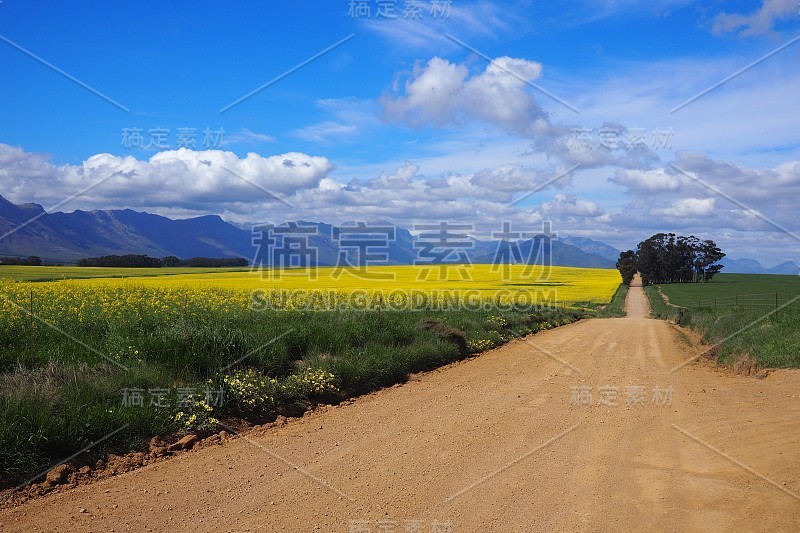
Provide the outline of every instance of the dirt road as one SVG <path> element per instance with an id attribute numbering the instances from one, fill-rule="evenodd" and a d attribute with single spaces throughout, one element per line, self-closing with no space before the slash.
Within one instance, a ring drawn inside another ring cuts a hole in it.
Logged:
<path id="1" fill-rule="evenodd" d="M 650 319 L 641 287 L 630 289 L 625 319 L 587 320 L 511 343 L 473 359 L 413 378 L 409 382 L 291 422 L 281 428 L 257 429 L 222 446 L 206 448 L 123 475 L 0 511 L 0 531 L 418 531 L 800 531 L 800 371 L 775 371 L 765 379 L 732 375 L 706 362 L 696 362 L 670 372 L 702 349 L 665 322 Z"/>

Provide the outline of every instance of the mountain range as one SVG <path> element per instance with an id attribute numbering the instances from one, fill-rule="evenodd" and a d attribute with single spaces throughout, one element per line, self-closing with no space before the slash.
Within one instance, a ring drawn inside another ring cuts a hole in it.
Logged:
<path id="1" fill-rule="evenodd" d="M 142 254 L 154 257 L 175 256 L 180 258 L 201 257 L 256 257 L 252 231 L 225 221 L 216 215 L 174 220 L 163 216 L 130 210 L 102 210 L 47 213 L 39 204 L 13 204 L 0 195 L 0 257 L 39 256 L 47 263 L 74 263 L 80 258 L 107 255 Z M 552 261 L 554 265 L 605 268 L 613 268 L 619 252 L 610 245 L 584 238 L 567 238 L 552 241 Z M 339 256 L 340 244 L 334 240 L 334 226 L 325 223 L 297 221 L 298 225 L 317 228 L 308 238 L 308 246 L 317 249 L 317 265 L 336 265 Z M 413 264 L 419 251 L 409 230 L 382 221 L 371 224 L 394 228 L 394 239 L 388 242 L 388 264 Z M 467 255 L 472 263 L 493 263 L 500 241 L 482 241 L 463 236 L 455 236 L 462 241 L 468 238 L 471 242 Z M 533 247 L 542 245 L 542 235 L 519 243 L 519 257 L 528 258 Z"/>
<path id="2" fill-rule="evenodd" d="M 36 255 L 48 262 L 75 263 L 79 258 L 115 254 L 142 254 L 158 257 L 173 255 L 183 258 L 200 256 L 209 257 L 237 257 L 250 255 L 250 234 L 227 223 L 215 215 L 178 220 L 131 210 L 58 212 L 49 214 L 38 204 L 15 205 L 0 196 L 0 256 L 23 256 Z"/>
<path id="3" fill-rule="evenodd" d="M 754 259 L 733 259 L 726 257 L 720 261 L 724 266 L 723 273 L 761 274 L 800 275 L 800 265 L 798 262 L 788 261 L 782 263 L 772 268 L 766 268 L 758 261 Z"/>
<path id="4" fill-rule="evenodd" d="M 107 255 L 141 254 L 153 257 L 177 256 L 184 259 L 194 257 L 244 257 L 252 260 L 257 257 L 253 233 L 248 226 L 232 224 L 215 215 L 176 220 L 159 215 L 131 210 L 102 210 L 47 213 L 39 204 L 13 204 L 0 195 L 0 256 L 23 257 L 33 255 L 41 257 L 47 263 L 74 263 L 80 258 Z M 614 268 L 620 251 L 605 243 L 582 237 L 565 237 L 552 240 L 551 252 L 553 265 L 598 268 Z M 298 225 L 316 228 L 308 237 L 308 246 L 317 250 L 316 265 L 336 265 L 341 248 L 334 238 L 334 226 L 325 223 L 296 221 Z M 394 239 L 388 242 L 387 264 L 413 264 L 418 257 L 419 247 L 410 231 L 387 222 L 378 222 L 371 224 L 394 228 Z M 753 259 L 734 260 L 726 257 L 722 262 L 725 266 L 724 272 L 743 273 L 798 274 L 798 264 L 788 261 L 769 270 Z M 472 263 L 493 263 L 505 244 L 498 241 L 483 241 L 460 236 L 471 241 L 467 255 Z M 541 235 L 518 243 L 520 257 L 529 258 L 532 250 L 544 249 Z"/>

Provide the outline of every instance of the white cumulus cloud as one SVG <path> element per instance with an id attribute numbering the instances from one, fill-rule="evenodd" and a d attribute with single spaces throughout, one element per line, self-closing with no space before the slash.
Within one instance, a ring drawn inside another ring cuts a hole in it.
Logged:
<path id="1" fill-rule="evenodd" d="M 715 204 L 715 198 L 706 198 L 702 199 L 696 198 L 683 198 L 675 201 L 671 206 L 664 208 L 654 209 L 653 213 L 669 217 L 684 218 L 691 218 L 711 216 L 714 212 Z"/>
<path id="2" fill-rule="evenodd" d="M 617 170 L 612 178 L 608 178 L 612 182 L 624 186 L 633 194 L 648 194 L 660 192 L 673 192 L 680 189 L 682 180 L 680 176 L 675 173 L 669 173 L 663 168 L 657 168 L 648 170 L 626 169 Z"/>
<path id="3" fill-rule="evenodd" d="M 541 63 L 504 56 L 496 59 L 481 72 L 470 77 L 469 69 L 464 65 L 452 63 L 440 57 L 434 57 L 422 67 L 417 67 L 409 80 L 405 84 L 403 95 L 383 97 L 384 117 L 388 120 L 403 121 L 413 127 L 432 125 L 439 127 L 458 125 L 470 120 L 477 120 L 516 134 L 531 135 L 537 128 L 536 120 L 545 115 L 529 91 L 527 83 L 540 77 L 542 70 Z"/>
<path id="4" fill-rule="evenodd" d="M 54 165 L 39 154 L 29 153 L 20 148 L 0 144 L 0 174 L 5 192 L 13 200 L 56 204 L 96 184 L 74 199 L 73 204 L 85 208 L 141 207 L 179 209 L 224 210 L 227 203 L 243 206 L 274 201 L 270 195 L 289 195 L 301 190 L 318 187 L 335 167 L 327 158 L 294 152 L 265 157 L 251 152 L 242 158 L 232 152 L 216 150 L 198 151 L 184 149 L 158 152 L 148 160 L 139 160 L 132 156 L 118 156 L 105 153 L 92 156 L 79 165 Z"/>

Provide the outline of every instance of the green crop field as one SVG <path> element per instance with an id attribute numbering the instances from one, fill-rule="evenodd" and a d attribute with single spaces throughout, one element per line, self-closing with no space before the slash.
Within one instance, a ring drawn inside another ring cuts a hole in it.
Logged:
<path id="1" fill-rule="evenodd" d="M 0 279 L 7 279 L 17 281 L 52 281 L 64 279 L 117 278 L 172 275 L 183 274 L 199 274 L 211 272 L 225 272 L 248 271 L 250 268 L 200 268 L 196 267 L 158 268 L 110 268 L 66 266 L 30 266 L 0 265 Z"/>
<path id="2" fill-rule="evenodd" d="M 800 296 L 800 277 L 784 275 L 734 274 L 718 274 L 712 282 L 706 283 L 676 284 L 667 284 L 661 286 L 664 293 L 668 296 L 671 303 L 688 308 L 697 308 L 699 300 L 705 306 L 715 298 L 719 299 L 721 305 L 740 295 L 743 304 L 749 300 L 748 296 L 759 295 L 764 302 L 774 303 L 774 294 L 779 293 L 779 302 L 784 303 L 793 296 Z"/>
<path id="3" fill-rule="evenodd" d="M 731 364 L 742 358 L 753 358 L 763 367 L 800 367 L 800 284 L 800 278 L 792 276 L 741 274 L 720 274 L 710 283 L 666 284 L 658 286 L 673 304 L 686 309 L 678 309 L 667 306 L 660 297 L 657 287 L 647 287 L 646 291 L 655 316 L 670 319 L 682 325 L 689 326 L 702 334 L 704 341 L 713 346 L 718 345 L 714 353 L 718 361 L 724 364 Z"/>

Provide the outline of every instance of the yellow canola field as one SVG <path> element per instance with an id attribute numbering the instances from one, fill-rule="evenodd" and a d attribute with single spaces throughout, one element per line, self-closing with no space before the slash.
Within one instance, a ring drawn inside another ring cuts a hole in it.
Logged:
<path id="1" fill-rule="evenodd" d="M 148 277 L 81 279 L 34 283 L 0 281 L 0 306 L 5 317 L 22 319 L 30 305 L 30 290 L 34 292 L 34 306 L 38 316 L 63 316 L 68 313 L 80 321 L 99 315 L 137 318 L 152 313 L 168 318 L 209 311 L 242 311 L 253 308 L 290 309 L 329 309 L 337 305 L 374 308 L 376 304 L 392 308 L 391 302 L 404 301 L 397 309 L 424 305 L 445 300 L 469 299 L 473 301 L 569 306 L 607 303 L 622 280 L 617 270 L 517 265 L 449 265 L 436 267 L 402 266 L 369 267 L 366 271 L 342 271 L 332 267 L 275 271 L 229 272 L 169 275 Z"/>

